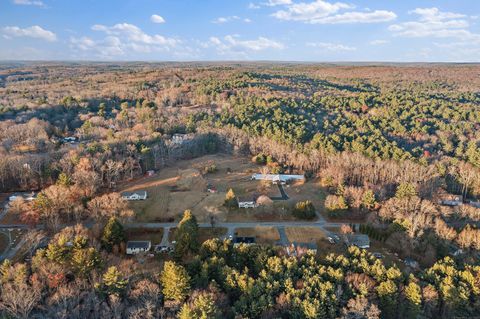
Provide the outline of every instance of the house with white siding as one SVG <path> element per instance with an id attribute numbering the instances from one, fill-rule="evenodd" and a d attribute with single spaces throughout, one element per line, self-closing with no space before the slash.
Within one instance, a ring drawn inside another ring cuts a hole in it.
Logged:
<path id="1" fill-rule="evenodd" d="M 121 193 L 122 198 L 129 201 L 141 200 L 145 200 L 147 197 L 147 192 L 145 191 L 136 191 L 132 192 L 125 192 Z"/>

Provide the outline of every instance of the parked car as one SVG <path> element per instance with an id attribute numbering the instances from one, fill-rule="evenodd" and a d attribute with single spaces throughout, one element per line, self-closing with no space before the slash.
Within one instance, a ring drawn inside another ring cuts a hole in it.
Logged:
<path id="1" fill-rule="evenodd" d="M 384 257 L 381 253 L 377 252 L 373 252 L 372 255 L 378 259 L 382 259 Z"/>
<path id="2" fill-rule="evenodd" d="M 332 234 L 328 236 L 327 239 L 331 244 L 335 244 L 339 242 L 340 241 L 340 237 L 339 236 L 335 234 Z"/>

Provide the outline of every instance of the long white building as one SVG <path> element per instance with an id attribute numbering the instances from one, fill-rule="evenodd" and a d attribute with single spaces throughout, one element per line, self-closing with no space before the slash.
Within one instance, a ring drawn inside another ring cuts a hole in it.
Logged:
<path id="1" fill-rule="evenodd" d="M 277 174 L 253 174 L 251 178 L 253 180 L 264 180 L 271 181 L 274 183 L 292 181 L 304 181 L 306 176 L 302 175 L 297 175 Z"/>

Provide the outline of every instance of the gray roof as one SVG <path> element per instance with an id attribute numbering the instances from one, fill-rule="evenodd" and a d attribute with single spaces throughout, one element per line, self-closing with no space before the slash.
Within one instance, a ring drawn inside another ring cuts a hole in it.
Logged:
<path id="1" fill-rule="evenodd" d="M 133 192 L 123 192 L 122 191 L 121 196 L 130 196 L 136 194 L 140 196 L 146 196 L 146 191 L 135 191 Z"/>
<path id="2" fill-rule="evenodd" d="M 370 241 L 368 235 L 362 234 L 351 234 L 347 235 L 347 243 L 351 245 L 354 245 L 360 247 L 370 246 Z"/>
<path id="3" fill-rule="evenodd" d="M 127 248 L 134 249 L 149 249 L 151 246 L 151 242 L 149 241 L 128 241 L 127 244 Z"/>

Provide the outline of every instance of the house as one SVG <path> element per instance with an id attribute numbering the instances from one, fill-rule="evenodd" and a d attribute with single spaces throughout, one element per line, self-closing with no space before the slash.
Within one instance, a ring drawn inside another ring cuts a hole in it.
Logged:
<path id="1" fill-rule="evenodd" d="M 276 174 L 253 174 L 251 177 L 252 180 L 263 180 L 270 181 L 274 184 L 286 184 L 287 182 L 296 181 L 304 181 L 306 176 L 302 175 L 298 175 Z"/>
<path id="2" fill-rule="evenodd" d="M 251 198 L 238 198 L 238 207 L 241 208 L 254 208 L 258 207 L 258 204 L 257 204 L 255 199 Z"/>
<path id="3" fill-rule="evenodd" d="M 16 193 L 10 196 L 9 197 L 9 201 L 11 202 L 17 199 L 17 198 L 21 198 L 26 201 L 32 201 L 36 198 L 36 194 L 33 192 L 29 193 Z"/>
<path id="4" fill-rule="evenodd" d="M 368 235 L 362 234 L 349 234 L 345 236 L 345 244 L 348 246 L 355 246 L 359 248 L 366 249 L 370 248 L 370 241 Z"/>
<path id="5" fill-rule="evenodd" d="M 180 145 L 192 139 L 193 139 L 193 134 L 177 134 L 179 133 L 172 135 L 171 141 L 173 144 Z"/>
<path id="6" fill-rule="evenodd" d="M 458 206 L 462 206 L 463 204 L 461 200 L 456 199 L 454 200 L 443 200 L 439 203 L 442 205 L 447 206 L 451 206 L 453 207 Z"/>
<path id="7" fill-rule="evenodd" d="M 145 200 L 147 197 L 147 192 L 145 191 L 137 191 L 133 192 L 124 192 L 121 194 L 122 198 L 129 201 L 140 200 Z"/>
<path id="8" fill-rule="evenodd" d="M 234 245 L 235 247 L 241 244 L 251 245 L 255 243 L 255 237 L 235 237 L 233 240 Z"/>
<path id="9" fill-rule="evenodd" d="M 126 254 L 131 255 L 140 254 L 138 253 L 146 252 L 150 251 L 151 247 L 151 242 L 149 241 L 128 241 L 126 247 Z"/>
<path id="10" fill-rule="evenodd" d="M 77 142 L 77 138 L 75 137 L 65 137 L 61 140 L 65 143 L 68 143 L 73 144 Z"/>

